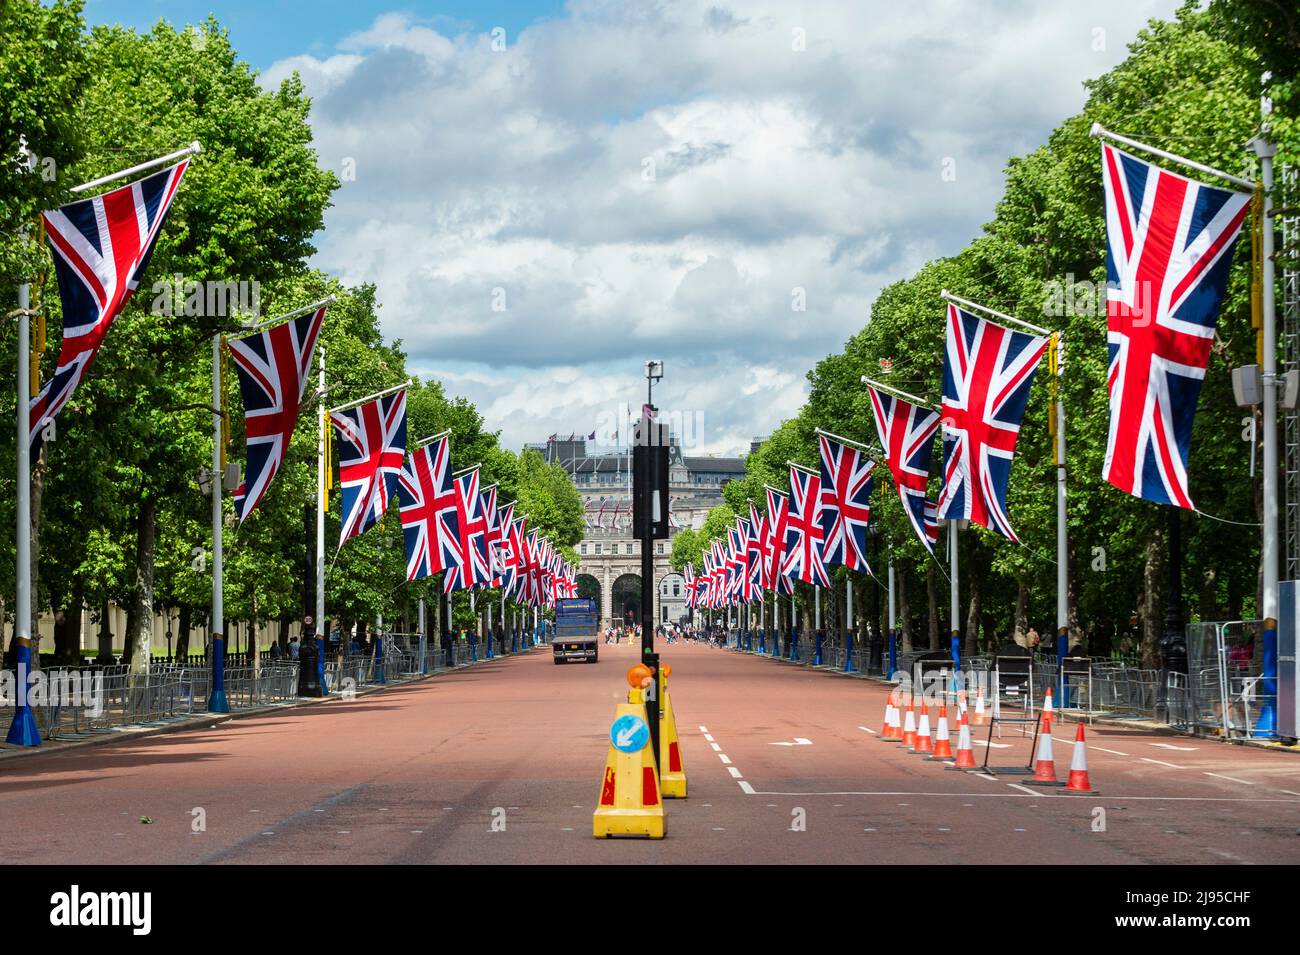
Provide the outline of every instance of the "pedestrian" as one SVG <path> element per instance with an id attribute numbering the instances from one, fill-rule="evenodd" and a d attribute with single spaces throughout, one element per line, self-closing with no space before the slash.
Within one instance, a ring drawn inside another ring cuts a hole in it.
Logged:
<path id="1" fill-rule="evenodd" d="M 290 660 L 295 661 L 299 660 L 300 645 L 297 635 L 290 639 L 288 650 Z"/>
<path id="2" fill-rule="evenodd" d="M 281 657 L 281 648 L 278 640 L 272 642 L 269 653 L 270 657 L 273 661 L 278 661 Z"/>

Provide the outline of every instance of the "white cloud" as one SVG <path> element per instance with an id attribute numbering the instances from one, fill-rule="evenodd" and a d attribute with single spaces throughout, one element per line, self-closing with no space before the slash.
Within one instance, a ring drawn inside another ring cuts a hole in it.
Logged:
<path id="1" fill-rule="evenodd" d="M 1032 148 L 1084 101 L 1081 81 L 1113 66 L 1148 16 L 1171 16 L 1176 0 L 1101 0 L 1088 6 L 1021 2 L 981 7 L 949 0 L 914 3 L 726 3 L 674 0 L 651 4 L 572 0 L 564 17 L 538 22 L 496 53 L 487 35 L 449 34 L 402 14 L 384 14 L 325 58 L 302 55 L 272 65 L 263 80 L 269 87 L 297 69 L 314 101 L 312 120 L 323 165 L 339 170 L 354 162 L 357 180 L 344 184 L 329 215 L 317 263 L 350 280 L 378 283 L 387 335 L 403 339 L 415 367 L 440 370 L 450 390 L 471 397 L 512 447 L 558 432 L 589 432 L 602 408 L 640 400 L 642 360 L 664 357 L 670 370 L 658 392 L 666 406 L 704 409 L 710 448 L 736 452 L 799 408 L 808 368 L 862 326 L 877 291 L 937 255 L 956 252 L 992 214 L 1007 157 Z M 807 312 L 790 310 L 795 288 L 806 294 Z M 956 182 L 940 178 L 946 159 L 955 161 Z"/>

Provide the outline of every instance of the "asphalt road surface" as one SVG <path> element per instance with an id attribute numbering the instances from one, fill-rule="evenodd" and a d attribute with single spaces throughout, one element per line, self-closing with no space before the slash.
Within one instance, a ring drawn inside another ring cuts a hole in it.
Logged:
<path id="1" fill-rule="evenodd" d="M 8 823 L 0 851 L 2 863 L 490 863 L 731 862 L 796 863 L 1292 863 L 1300 861 L 1300 756 L 1123 728 L 1095 727 L 1089 731 L 1089 762 L 1095 797 L 1026 788 L 1023 779 L 953 773 L 876 739 L 888 690 L 881 684 L 698 645 L 659 647 L 674 669 L 671 684 L 689 782 L 689 799 L 668 802 L 666 840 L 594 840 L 592 822 L 615 704 L 626 694 L 625 671 L 638 658 L 635 646 L 601 647 L 600 664 L 553 666 L 548 650 L 499 660 L 385 692 L 224 723 L 210 728 L 9 760 L 0 765 L 0 812 Z M 994 765 L 1025 764 L 1030 742 L 1008 728 L 991 753 Z M 1056 728 L 1056 762 L 1061 779 L 1068 769 L 1074 725 Z"/>

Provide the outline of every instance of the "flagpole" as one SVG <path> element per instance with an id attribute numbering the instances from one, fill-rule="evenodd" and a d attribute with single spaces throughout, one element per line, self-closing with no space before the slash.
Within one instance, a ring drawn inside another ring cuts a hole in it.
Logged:
<path id="1" fill-rule="evenodd" d="M 1274 242 L 1273 227 L 1273 159 L 1277 148 L 1268 140 L 1271 103 L 1265 98 L 1260 101 L 1263 117 L 1261 133 L 1249 143 L 1259 159 L 1263 194 L 1261 249 L 1262 277 L 1262 316 L 1263 444 L 1262 613 L 1261 706 L 1253 737 L 1272 738 L 1277 736 L 1277 616 L 1279 611 L 1277 399 Z"/>
<path id="2" fill-rule="evenodd" d="M 18 286 L 18 318 L 16 448 L 16 559 L 15 666 L 17 677 L 17 697 L 13 719 L 6 738 L 8 744 L 31 747 L 39 746 L 41 741 L 32 710 L 25 700 L 29 689 L 28 677 L 31 667 L 32 602 L 31 597 L 31 559 L 30 406 L 31 390 L 30 367 L 30 284 L 25 283 Z"/>
<path id="3" fill-rule="evenodd" d="M 237 340 L 264 330 L 270 326 L 292 319 L 307 313 L 316 311 L 325 306 L 332 304 L 336 301 L 336 296 L 332 294 L 322 300 L 245 328 L 237 335 L 228 337 L 227 341 Z"/>
<path id="4" fill-rule="evenodd" d="M 1105 138 L 1214 176 L 1221 178 L 1238 185 L 1253 193 L 1255 189 L 1255 183 L 1173 153 L 1146 144 L 1106 129 L 1099 122 L 1095 122 L 1090 129 L 1090 137 L 1095 138 Z"/>
<path id="5" fill-rule="evenodd" d="M 325 616 L 325 570 L 326 566 L 325 535 L 325 525 L 327 513 L 326 488 L 328 481 L 326 462 L 327 423 L 329 415 L 328 410 L 320 415 L 318 430 L 317 479 L 318 502 L 316 528 L 316 588 L 315 601 L 318 680 L 318 693 L 323 696 L 327 691 L 324 673 L 324 660 L 328 636 L 328 626 Z M 323 398 L 326 389 L 326 351 L 323 343 L 319 346 L 318 389 Z"/>
<path id="6" fill-rule="evenodd" d="M 82 184 L 72 187 L 69 191 L 74 194 L 80 193 L 88 190 L 164 164 L 171 161 L 186 158 L 201 152 L 201 145 L 196 139 L 189 146 L 161 157 L 121 170 Z"/>
<path id="7" fill-rule="evenodd" d="M 955 665 L 960 663 L 959 597 L 958 558 L 957 536 L 958 532 L 958 520 L 949 520 L 950 573 L 951 655 Z"/>
<path id="8" fill-rule="evenodd" d="M 413 384 L 413 379 L 407 379 L 404 383 L 387 388 L 362 398 L 339 405 L 329 409 L 329 413 L 333 413 L 345 410 L 388 395 L 409 387 Z"/>
<path id="9" fill-rule="evenodd" d="M 1063 337 L 1058 333 L 1052 335 L 1050 346 L 1055 397 L 1053 412 L 1055 425 L 1054 455 L 1056 460 L 1057 575 L 1057 643 L 1056 650 L 1058 669 L 1057 699 L 1060 706 L 1069 706 L 1065 693 L 1064 659 L 1068 652 L 1069 623 L 1068 618 L 1068 552 L 1065 415 L 1062 392 L 1063 354 Z"/>
<path id="10" fill-rule="evenodd" d="M 888 566 L 888 623 L 889 627 L 888 650 L 888 656 L 889 660 L 887 677 L 892 681 L 897 665 L 897 631 L 895 589 L 895 572 L 891 556 Z"/>
<path id="11" fill-rule="evenodd" d="M 222 338 L 219 332 L 213 336 L 212 353 L 213 437 L 214 441 L 211 474 L 213 558 L 212 563 L 211 658 L 211 686 L 207 708 L 209 712 L 225 713 L 230 711 L 224 687 L 224 658 L 225 654 L 224 623 L 223 512 L 224 469 L 222 459 L 223 427 L 221 376 Z"/>
<path id="12" fill-rule="evenodd" d="M 900 397 L 928 410 L 938 410 L 934 405 L 921 398 L 891 386 L 886 385 L 866 376 L 861 376 L 860 381 L 868 386 L 891 394 Z"/>

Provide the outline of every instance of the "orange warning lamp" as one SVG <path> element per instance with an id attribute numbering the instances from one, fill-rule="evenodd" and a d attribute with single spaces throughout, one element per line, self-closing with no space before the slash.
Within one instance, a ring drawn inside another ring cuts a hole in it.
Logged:
<path id="1" fill-rule="evenodd" d="M 672 669 L 671 664 L 663 663 L 661 666 L 661 670 L 665 679 L 671 676 Z"/>
<path id="2" fill-rule="evenodd" d="M 640 689 L 649 683 L 652 679 L 652 672 L 649 667 L 638 663 L 631 667 L 627 672 L 627 681 L 633 689 Z"/>

